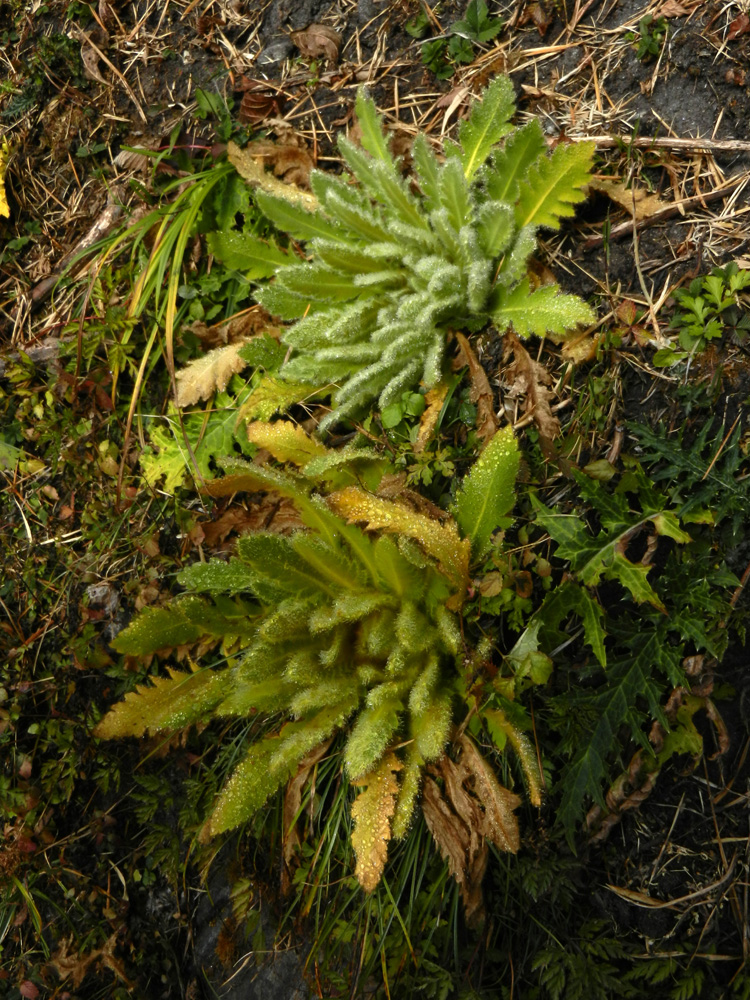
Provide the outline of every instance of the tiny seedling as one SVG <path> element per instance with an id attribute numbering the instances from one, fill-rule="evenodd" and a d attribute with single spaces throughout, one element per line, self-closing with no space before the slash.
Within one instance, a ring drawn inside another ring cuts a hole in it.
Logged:
<path id="1" fill-rule="evenodd" d="M 739 300 L 740 293 L 750 286 L 750 271 L 740 270 L 736 263 L 732 262 L 724 268 L 714 268 L 709 275 L 694 279 L 688 289 L 677 289 L 673 294 L 673 300 L 681 311 L 676 311 L 670 322 L 670 329 L 677 331 L 678 347 L 663 348 L 654 355 L 654 365 L 658 367 L 668 367 L 704 351 L 711 342 L 720 339 L 728 328 L 733 328 L 736 337 L 744 339 L 750 329 L 750 313 L 744 310 Z"/>
<path id="2" fill-rule="evenodd" d="M 663 17 L 655 18 L 651 15 L 646 15 L 640 20 L 637 32 L 630 32 L 625 35 L 626 40 L 637 45 L 637 58 L 646 63 L 653 57 L 658 57 L 666 40 L 668 29 L 667 20 Z"/>

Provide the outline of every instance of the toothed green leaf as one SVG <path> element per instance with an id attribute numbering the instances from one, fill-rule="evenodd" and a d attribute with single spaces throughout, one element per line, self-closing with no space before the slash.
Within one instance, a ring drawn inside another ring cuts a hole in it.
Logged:
<path id="1" fill-rule="evenodd" d="M 464 536 L 470 540 L 473 560 L 477 561 L 484 557 L 490 546 L 493 532 L 512 523 L 508 517 L 515 503 L 515 484 L 520 462 L 518 447 L 511 427 L 505 427 L 496 433 L 464 479 L 458 491 L 453 509 L 454 516 Z"/>

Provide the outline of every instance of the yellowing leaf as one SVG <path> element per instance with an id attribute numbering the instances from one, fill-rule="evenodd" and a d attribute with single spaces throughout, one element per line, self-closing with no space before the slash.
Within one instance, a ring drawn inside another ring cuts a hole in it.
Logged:
<path id="1" fill-rule="evenodd" d="M 10 148 L 6 139 L 0 145 L 0 216 L 10 218 L 10 209 L 5 190 L 5 177 L 10 155 Z"/>
<path id="2" fill-rule="evenodd" d="M 356 855 L 355 874 L 362 888 L 368 892 L 372 891 L 380 881 L 387 857 L 388 842 L 391 838 L 391 818 L 394 814 L 398 785 L 396 774 L 403 766 L 394 754 L 390 752 L 373 771 L 358 780 L 355 784 L 367 786 L 359 795 L 351 807 L 353 822 L 352 842 Z"/>
<path id="3" fill-rule="evenodd" d="M 233 374 L 238 373 L 246 367 L 247 363 L 239 354 L 244 344 L 243 340 L 228 345 L 216 348 L 191 361 L 175 375 L 177 385 L 176 400 L 177 405 L 182 408 L 211 398 L 215 392 L 224 390 Z"/>
<path id="4" fill-rule="evenodd" d="M 170 677 L 153 677 L 151 685 L 140 685 L 107 713 L 94 729 L 94 735 L 102 739 L 130 736 L 142 736 L 148 732 L 152 733 L 180 729 L 195 722 L 212 709 L 221 698 L 225 680 L 219 672 L 197 670 L 189 674 L 176 671 L 170 668 Z"/>
<path id="5" fill-rule="evenodd" d="M 312 399 L 320 391 L 308 383 L 304 383 L 282 380 L 266 375 L 240 409 L 237 420 L 253 420 L 257 419 L 266 421 L 277 412 L 284 412 L 296 403 Z"/>
<path id="6" fill-rule="evenodd" d="M 537 807 L 541 805 L 544 786 L 544 778 L 540 769 L 538 759 L 529 739 L 510 721 L 502 710 L 485 709 L 483 714 L 495 743 L 501 751 L 506 740 L 511 744 L 521 763 L 528 786 L 529 798 L 532 804 Z"/>
<path id="7" fill-rule="evenodd" d="M 294 185 L 282 182 L 265 170 L 263 163 L 253 158 L 252 149 L 242 149 L 233 142 L 229 142 L 227 149 L 229 160 L 243 179 L 255 187 L 287 202 L 301 207 L 310 212 L 314 212 L 318 206 L 317 198 L 311 193 L 303 190 Z"/>
<path id="8" fill-rule="evenodd" d="M 460 537 L 456 523 L 451 520 L 440 522 L 395 503 L 367 493 L 359 488 L 351 486 L 332 494 L 326 500 L 334 511 L 352 522 L 366 522 L 369 529 L 380 529 L 405 535 L 418 541 L 425 552 L 436 560 L 441 570 L 451 581 L 456 588 L 458 601 L 462 599 L 468 584 L 468 573 L 470 549 L 469 541 Z"/>
<path id="9" fill-rule="evenodd" d="M 303 428 L 289 421 L 279 421 L 271 423 L 257 421 L 249 424 L 247 430 L 248 438 L 250 442 L 264 448 L 278 461 L 283 462 L 290 461 L 301 468 L 314 458 L 324 457 L 329 453 L 326 447 L 306 434 Z"/>
<path id="10" fill-rule="evenodd" d="M 447 395 L 448 382 L 440 382 L 426 393 L 425 399 L 426 407 L 421 417 L 417 439 L 414 446 L 415 455 L 423 452 L 435 429 Z"/>

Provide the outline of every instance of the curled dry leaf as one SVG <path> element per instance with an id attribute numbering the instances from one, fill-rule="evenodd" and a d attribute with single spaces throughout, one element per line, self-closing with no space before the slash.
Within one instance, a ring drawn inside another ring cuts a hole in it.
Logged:
<path id="1" fill-rule="evenodd" d="M 228 158 L 243 179 L 271 195 L 300 206 L 309 211 L 315 211 L 319 205 L 315 196 L 292 182 L 292 168 L 296 166 L 298 177 L 301 170 L 304 174 L 303 165 L 307 162 L 300 147 L 293 147 L 297 150 L 293 157 L 288 148 L 285 154 L 280 152 L 277 144 L 261 140 L 264 148 L 258 152 L 258 144 L 252 144 L 242 149 L 233 142 L 228 143 Z M 274 174 L 277 168 L 274 158 L 278 158 L 284 182 L 266 171 L 264 163 L 274 164 Z M 310 157 L 310 170 L 313 162 Z M 309 169 L 306 176 L 309 182 Z"/>
<path id="2" fill-rule="evenodd" d="M 645 189 L 634 185 L 629 188 L 623 183 L 610 178 L 594 177 L 589 182 L 589 188 L 604 194 L 621 207 L 638 221 L 651 217 L 669 207 L 659 196 L 649 194 Z"/>
<path id="3" fill-rule="evenodd" d="M 154 160 L 146 154 L 134 149 L 127 150 L 123 148 L 114 159 L 114 164 L 124 170 L 129 170 L 147 172 Z"/>
<path id="4" fill-rule="evenodd" d="M 83 41 L 81 47 L 81 57 L 83 65 L 84 75 L 89 79 L 93 80 L 102 84 L 107 85 L 107 81 L 101 74 L 99 70 L 99 55 L 88 42 Z"/>
<path id="5" fill-rule="evenodd" d="M 448 389 L 448 382 L 440 382 L 425 394 L 426 407 L 421 417 L 417 439 L 414 445 L 415 455 L 423 452 L 434 431 L 445 401 Z"/>
<path id="6" fill-rule="evenodd" d="M 513 354 L 513 360 L 506 370 L 506 377 L 510 385 L 508 398 L 525 396 L 524 412 L 532 418 L 538 430 L 542 447 L 548 453 L 553 451 L 553 441 L 560 433 L 559 422 L 552 412 L 551 405 L 552 392 L 549 387 L 552 379 L 544 366 L 532 359 L 517 337 L 512 334 L 507 334 L 508 348 Z"/>
<path id="7" fill-rule="evenodd" d="M 516 854 L 520 845 L 518 823 L 513 811 L 521 804 L 519 797 L 500 785 L 490 767 L 467 736 L 463 733 L 454 743 L 461 753 L 456 764 L 446 754 L 429 770 L 431 775 L 443 780 L 444 794 L 431 776 L 425 777 L 422 806 L 427 824 L 440 851 L 460 887 L 468 924 L 480 923 L 484 914 L 481 888 L 488 854 L 485 840 L 489 840 L 502 850 Z"/>
<path id="8" fill-rule="evenodd" d="M 200 357 L 189 362 L 184 368 L 177 372 L 175 377 L 177 385 L 176 402 L 178 407 L 183 408 L 212 397 L 214 393 L 225 389 L 232 375 L 244 369 L 248 365 L 239 353 L 245 341 L 239 341 L 223 347 L 217 348 Z"/>
<path id="9" fill-rule="evenodd" d="M 470 399 L 477 407 L 476 427 L 478 436 L 485 444 L 493 438 L 499 427 L 494 408 L 494 395 L 485 371 L 464 334 L 456 331 L 455 336 L 460 348 L 456 360 L 459 367 L 468 366 L 470 379 Z"/>
<path id="10" fill-rule="evenodd" d="M 488 860 L 488 849 L 483 837 L 473 836 L 470 828 L 456 813 L 433 778 L 428 775 L 424 780 L 422 795 L 422 808 L 428 828 L 443 858 L 448 864 L 450 872 L 460 887 L 467 922 L 471 927 L 481 922 L 484 915 L 484 907 L 481 886 Z"/>
<path id="11" fill-rule="evenodd" d="M 304 59 L 316 59 L 322 57 L 333 63 L 337 63 L 341 44 L 341 36 L 338 32 L 326 25 L 313 23 L 307 29 L 292 32 L 290 37 L 292 41 L 299 50 Z"/>
<path id="12" fill-rule="evenodd" d="M 654 766 L 653 758 L 644 759 L 643 750 L 638 750 L 631 760 L 626 772 L 620 775 L 612 785 L 606 796 L 606 806 L 595 804 L 586 815 L 585 824 L 592 843 L 599 843 L 605 840 L 613 827 L 619 823 L 624 812 L 639 807 L 650 795 L 654 788 L 660 772 L 659 768 Z"/>

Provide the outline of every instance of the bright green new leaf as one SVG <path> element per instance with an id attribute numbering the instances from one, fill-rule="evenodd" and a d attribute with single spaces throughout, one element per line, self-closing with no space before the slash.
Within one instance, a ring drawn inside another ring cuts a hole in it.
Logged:
<path id="1" fill-rule="evenodd" d="M 509 78 L 504 76 L 498 76 L 490 85 L 484 93 L 481 100 L 476 102 L 468 119 L 462 122 L 459 128 L 459 140 L 462 152 L 460 157 L 467 180 L 471 180 L 479 168 L 483 165 L 491 151 L 503 137 L 511 131 L 510 120 L 515 111 L 515 104 L 513 86 Z"/>
<path id="2" fill-rule="evenodd" d="M 511 522 L 507 516 L 515 504 L 515 483 L 519 468 L 520 456 L 512 427 L 508 426 L 498 431 L 487 445 L 460 486 L 453 509 L 454 516 L 464 537 L 469 539 L 473 561 L 481 560 L 490 547 L 492 534 L 499 528 L 508 527 Z"/>
<path id="3" fill-rule="evenodd" d="M 275 246 L 256 237 L 231 231 L 217 231 L 208 234 L 207 240 L 210 252 L 216 256 L 226 267 L 242 271 L 248 279 L 256 279 L 271 277 L 279 267 L 285 267 L 293 260 Z"/>

